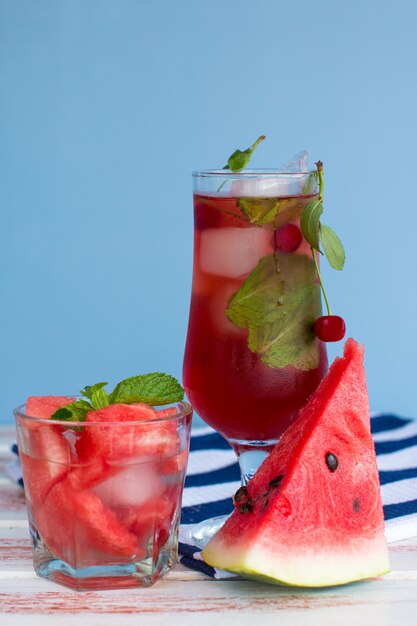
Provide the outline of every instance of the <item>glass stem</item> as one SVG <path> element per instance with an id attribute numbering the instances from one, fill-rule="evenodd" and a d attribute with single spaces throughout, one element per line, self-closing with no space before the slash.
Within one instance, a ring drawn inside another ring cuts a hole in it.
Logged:
<path id="1" fill-rule="evenodd" d="M 241 474 L 241 480 L 242 486 L 246 486 L 249 481 L 253 476 L 264 460 L 269 456 L 269 452 L 262 450 L 248 450 L 238 454 L 238 460 L 240 468 Z"/>

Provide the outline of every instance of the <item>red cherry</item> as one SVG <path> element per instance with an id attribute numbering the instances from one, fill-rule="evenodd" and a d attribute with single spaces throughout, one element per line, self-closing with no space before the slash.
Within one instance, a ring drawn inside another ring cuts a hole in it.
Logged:
<path id="1" fill-rule="evenodd" d="M 302 241 L 302 235 L 300 229 L 296 225 L 292 224 L 285 224 L 275 231 L 274 236 L 275 245 L 275 249 L 283 253 L 289 253 L 293 252 L 298 249 Z"/>
<path id="2" fill-rule="evenodd" d="M 319 339 L 325 342 L 333 342 L 341 340 L 345 336 L 346 328 L 344 320 L 339 316 L 333 315 L 320 316 L 315 322 L 314 327 L 314 332 Z"/>

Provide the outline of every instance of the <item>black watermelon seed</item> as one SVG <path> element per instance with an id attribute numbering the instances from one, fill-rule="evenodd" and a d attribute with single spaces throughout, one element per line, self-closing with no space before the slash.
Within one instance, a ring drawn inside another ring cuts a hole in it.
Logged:
<path id="1" fill-rule="evenodd" d="M 269 487 L 274 488 L 278 487 L 278 486 L 284 477 L 285 476 L 281 474 L 272 479 L 269 483 Z"/>
<path id="2" fill-rule="evenodd" d="M 352 506 L 353 506 L 353 511 L 357 513 L 359 512 L 361 508 L 359 499 L 357 497 L 355 498 L 354 498 Z"/>
<path id="3" fill-rule="evenodd" d="M 265 499 L 262 505 L 262 509 L 265 510 L 267 507 L 269 503 L 269 500 L 267 499 Z"/>
<path id="4" fill-rule="evenodd" d="M 332 472 L 333 472 L 337 469 L 338 465 L 338 460 L 336 456 L 332 453 L 327 453 L 325 458 L 328 469 Z"/>
<path id="5" fill-rule="evenodd" d="M 248 501 L 239 505 L 239 508 L 240 512 L 245 514 L 247 513 L 251 513 L 253 512 L 253 508 L 252 501 L 250 498 Z"/>
<path id="6" fill-rule="evenodd" d="M 247 500 L 249 496 L 248 495 L 248 491 L 246 486 L 241 486 L 236 492 L 233 499 L 235 503 L 243 502 Z"/>

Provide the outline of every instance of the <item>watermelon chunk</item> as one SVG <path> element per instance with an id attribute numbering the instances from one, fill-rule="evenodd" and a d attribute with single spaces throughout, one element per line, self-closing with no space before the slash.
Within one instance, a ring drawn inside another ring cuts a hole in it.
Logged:
<path id="1" fill-rule="evenodd" d="M 164 496 L 149 501 L 136 508 L 131 507 L 130 512 L 123 511 L 123 518 L 130 532 L 136 536 L 139 546 L 145 552 L 152 540 L 154 544 L 154 549 L 158 552 L 168 538 L 175 521 L 175 515 L 177 510 L 176 505 L 177 500 Z"/>
<path id="2" fill-rule="evenodd" d="M 47 419 L 49 419 L 55 411 L 64 406 L 69 404 L 74 401 L 74 398 L 66 396 L 32 396 L 27 399 L 26 406 L 26 414 L 32 417 Z"/>
<path id="3" fill-rule="evenodd" d="M 344 357 L 336 359 L 326 376 L 294 422 L 248 484 L 243 501 L 235 502 L 235 511 L 205 548 L 201 556 L 210 565 L 274 583 L 313 587 L 337 585 L 381 575 L 389 570 L 388 553 L 384 533 L 384 521 L 374 446 L 370 430 L 369 410 L 362 349 L 352 338 L 345 343 Z"/>
<path id="4" fill-rule="evenodd" d="M 19 416 L 17 420 L 19 450 L 22 466 L 24 481 L 27 488 L 26 494 L 35 509 L 42 504 L 50 489 L 68 473 L 70 457 L 70 449 L 64 435 L 67 428 L 54 424 L 27 421 L 21 423 Z M 73 398 L 65 396 L 32 396 L 27 399 L 26 406 L 26 414 L 47 421 L 57 409 L 72 402 Z"/>
<path id="5" fill-rule="evenodd" d="M 169 407 L 164 409 L 160 409 L 157 411 L 157 415 L 158 419 L 164 419 L 174 417 L 178 412 L 177 408 L 173 407 Z"/>
<path id="6" fill-rule="evenodd" d="M 138 554 L 138 544 L 137 539 L 117 518 L 113 511 L 106 507 L 97 495 L 89 491 L 74 491 L 66 478 L 65 479 L 51 489 L 42 507 L 32 512 L 38 531 L 44 542 L 55 555 L 74 567 L 85 566 L 102 563 L 117 562 L 121 559 Z"/>
<path id="7" fill-rule="evenodd" d="M 81 458 L 90 459 L 95 456 L 100 456 L 108 462 L 112 462 L 129 457 L 137 457 L 169 456 L 177 453 L 179 446 L 179 440 L 176 430 L 176 424 L 168 421 L 157 422 L 160 412 L 145 404 L 136 403 L 132 404 L 113 404 L 101 409 L 90 411 L 87 415 L 86 423 L 92 423 L 91 427 L 86 426 L 76 448 Z M 140 424 L 145 421 L 153 423 Z M 132 422 L 129 426 L 124 422 Z"/>

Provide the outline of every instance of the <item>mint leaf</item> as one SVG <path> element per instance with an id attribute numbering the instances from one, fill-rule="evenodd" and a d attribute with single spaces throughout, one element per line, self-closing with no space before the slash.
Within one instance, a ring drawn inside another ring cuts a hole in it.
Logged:
<path id="1" fill-rule="evenodd" d="M 313 325 L 320 312 L 320 295 L 319 286 L 314 282 L 315 272 L 313 261 L 305 255 L 288 255 L 275 253 L 262 258 L 240 289 L 230 300 L 227 310 L 227 317 L 236 326 L 248 329 L 248 346 L 251 351 L 259 355 L 262 361 L 273 368 L 282 368 L 290 364 L 304 371 L 318 367 L 318 345 L 313 332 Z"/>
<path id="2" fill-rule="evenodd" d="M 160 405 L 183 400 L 184 390 L 176 379 L 171 376 L 160 373 L 150 373 L 129 378 L 119 383 L 109 396 L 103 388 L 109 383 L 101 382 L 91 386 L 87 386 L 79 392 L 91 402 L 82 398 L 59 409 L 52 415 L 51 419 L 55 420 L 76 422 L 85 421 L 88 413 L 93 410 L 104 408 L 112 404 L 141 402 L 152 405 Z"/>
<path id="3" fill-rule="evenodd" d="M 290 197 L 288 198 L 283 198 L 279 200 L 279 210 L 277 215 L 274 221 L 274 228 L 276 229 L 283 225 L 293 221 L 300 218 L 301 213 L 303 206 L 303 199 L 300 197 Z"/>
<path id="4" fill-rule="evenodd" d="M 109 397 L 107 393 L 103 388 L 109 383 L 105 382 L 101 382 L 96 384 L 92 386 L 87 386 L 82 390 L 80 392 L 81 394 L 89 399 L 93 408 L 96 409 L 104 408 L 110 404 Z"/>
<path id="5" fill-rule="evenodd" d="M 280 271 L 277 272 L 276 258 L 273 254 L 261 258 L 257 266 L 252 272 L 239 290 L 229 301 L 226 313 L 229 320 L 236 326 L 242 328 L 260 326 L 270 321 L 273 321 L 277 317 L 279 307 L 283 304 L 284 283 Z"/>
<path id="6" fill-rule="evenodd" d="M 345 251 L 340 239 L 330 227 L 321 224 L 319 232 L 320 240 L 323 246 L 323 250 L 330 265 L 337 270 L 342 270 L 345 262 Z"/>
<path id="7" fill-rule="evenodd" d="M 115 388 L 110 396 L 110 403 L 126 403 L 141 402 L 152 405 L 160 405 L 183 400 L 184 394 L 184 390 L 176 379 L 171 376 L 160 373 L 149 373 L 149 374 L 134 376 L 120 382 Z"/>
<path id="8" fill-rule="evenodd" d="M 320 218 L 323 211 L 323 207 L 322 202 L 318 199 L 313 199 L 305 205 L 302 212 L 300 222 L 300 227 L 305 240 L 316 250 L 320 252 L 319 245 L 319 232 Z"/>
<path id="9" fill-rule="evenodd" d="M 319 180 L 319 176 L 317 171 L 311 171 L 302 189 L 301 194 L 302 195 L 312 195 L 317 193 L 317 187 Z"/>
<path id="10" fill-rule="evenodd" d="M 285 302 L 286 306 L 280 318 L 275 321 L 260 327 L 252 328 L 249 334 L 248 345 L 251 350 L 260 355 L 263 362 L 272 368 L 282 368 L 290 364 L 300 370 L 307 371 L 318 367 L 319 357 L 317 342 L 313 330 L 314 322 L 320 314 L 319 295 L 318 289 L 314 290 L 310 286 L 306 286 L 288 295 Z"/>
<path id="11" fill-rule="evenodd" d="M 279 209 L 279 201 L 275 198 L 240 198 L 237 202 L 239 207 L 251 223 L 258 225 L 263 225 L 274 221 Z"/>
<path id="12" fill-rule="evenodd" d="M 51 420 L 82 422 L 86 420 L 87 414 L 90 411 L 94 408 L 86 401 L 81 399 L 60 408 L 51 416 Z"/>
<path id="13" fill-rule="evenodd" d="M 264 134 L 258 138 L 254 144 L 247 149 L 243 151 L 237 149 L 229 158 L 227 164 L 223 169 L 229 169 L 233 172 L 239 171 L 243 169 L 248 165 L 252 155 L 254 151 L 261 142 L 265 139 Z"/>
<path id="14" fill-rule="evenodd" d="M 260 198 L 252 197 L 238 198 L 237 203 L 243 214 L 250 222 L 259 226 L 264 226 L 271 225 L 272 228 L 279 228 L 280 226 L 299 218 L 302 210 L 302 203 L 299 198 L 295 197 L 283 198 L 272 198 L 266 197 Z"/>

